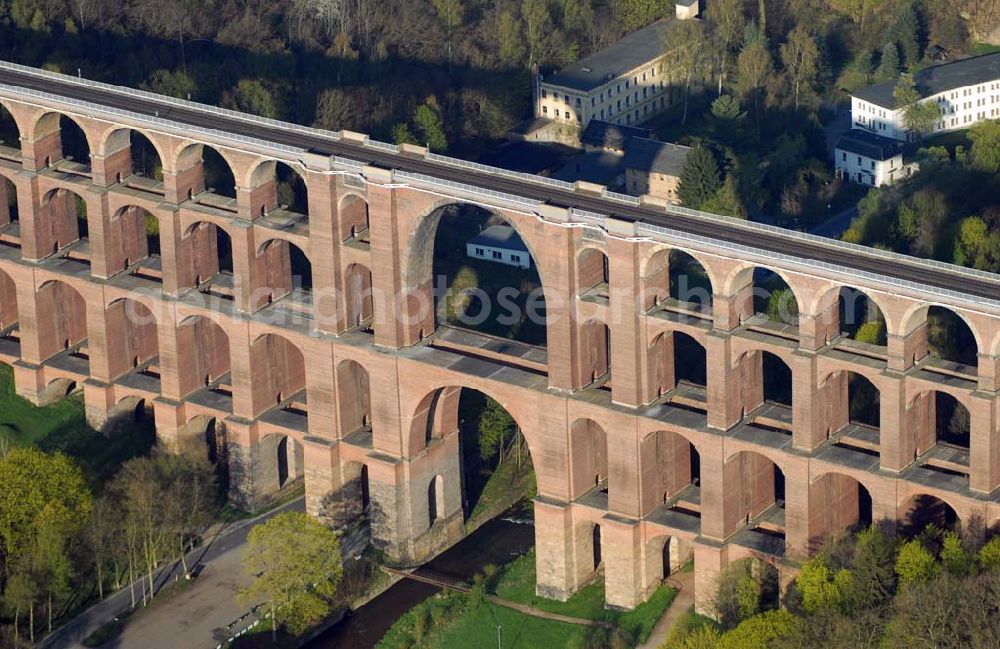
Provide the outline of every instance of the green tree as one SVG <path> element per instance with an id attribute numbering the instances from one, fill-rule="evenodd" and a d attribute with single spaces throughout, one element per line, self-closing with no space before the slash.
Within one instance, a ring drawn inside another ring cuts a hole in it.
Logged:
<path id="1" fill-rule="evenodd" d="M 713 37 L 711 43 L 715 52 L 718 81 L 718 93 L 721 95 L 733 57 L 733 50 L 739 42 L 746 25 L 743 0 L 717 0 L 709 3 L 706 8 L 706 19 L 711 27 Z"/>
<path id="2" fill-rule="evenodd" d="M 1000 566 L 1000 535 L 989 540 L 979 551 L 979 563 L 984 570 L 997 570 Z"/>
<path id="3" fill-rule="evenodd" d="M 505 8 L 499 16 L 498 31 L 499 56 L 502 63 L 509 66 L 514 65 L 521 61 L 524 50 L 522 38 L 522 31 L 523 27 L 518 17 Z"/>
<path id="4" fill-rule="evenodd" d="M 735 175 L 731 173 L 727 175 L 723 184 L 716 193 L 700 206 L 700 210 L 707 212 L 745 219 L 747 215 L 746 207 L 740 195 Z"/>
<path id="5" fill-rule="evenodd" d="M 789 634 L 800 622 L 793 614 L 786 610 L 770 610 L 742 621 L 736 628 L 724 634 L 715 645 L 716 649 L 769 649 L 776 640 Z"/>
<path id="6" fill-rule="evenodd" d="M 487 397 L 486 404 L 480 416 L 479 427 L 479 452 L 481 459 L 487 462 L 491 462 L 495 459 L 498 467 L 502 462 L 505 446 L 515 433 L 516 425 L 513 419 L 505 409 L 492 398 Z"/>
<path id="7" fill-rule="evenodd" d="M 767 301 L 766 314 L 772 322 L 793 323 L 799 314 L 798 304 L 794 294 L 788 287 L 772 291 Z"/>
<path id="8" fill-rule="evenodd" d="M 987 224 L 979 217 L 971 216 L 959 221 L 953 256 L 953 262 L 958 265 L 985 270 L 986 262 L 986 248 L 989 242 L 989 232 Z"/>
<path id="9" fill-rule="evenodd" d="M 435 8 L 445 28 L 449 62 L 452 58 L 452 50 L 454 35 L 455 32 L 462 24 L 464 16 L 464 6 L 462 0 L 432 0 Z"/>
<path id="10" fill-rule="evenodd" d="M 240 598 L 248 605 L 263 601 L 275 620 L 276 626 L 283 626 L 294 635 L 299 634 L 327 614 L 334 602 L 343 571 L 340 545 L 336 533 L 308 515 L 300 512 L 284 512 L 253 528 L 248 535 L 248 544 L 244 560 L 245 572 L 253 580 L 250 586 L 240 592 Z"/>
<path id="11" fill-rule="evenodd" d="M 706 61 L 705 56 L 705 30 L 701 21 L 679 21 L 675 27 L 667 32 L 664 48 L 665 52 L 665 64 L 672 78 L 680 80 L 684 88 L 684 105 L 681 123 L 686 124 L 691 86 L 696 77 L 701 76 L 704 71 Z"/>
<path id="12" fill-rule="evenodd" d="M 739 102 L 731 95 L 721 95 L 711 103 L 711 113 L 715 119 L 722 120 L 733 121 L 741 118 L 746 115 L 742 111 Z"/>
<path id="13" fill-rule="evenodd" d="M 91 496 L 80 468 L 70 459 L 60 453 L 48 454 L 33 448 L 15 448 L 0 458 L 0 539 L 4 556 L 15 558 L 28 555 L 37 544 L 40 523 L 57 525 L 68 531 L 78 529 L 86 519 L 91 505 Z M 52 519 L 58 513 L 65 517 L 54 524 Z"/>
<path id="14" fill-rule="evenodd" d="M 880 320 L 875 320 L 866 323 L 860 326 L 855 334 L 855 341 L 876 345 L 886 345 L 886 332 L 885 323 Z"/>
<path id="15" fill-rule="evenodd" d="M 934 125 L 941 119 L 941 109 L 937 102 L 931 101 L 920 101 L 920 95 L 913 74 L 902 74 L 898 80 L 893 92 L 895 108 L 903 111 L 903 123 L 904 127 L 920 136 L 933 129 Z"/>
<path id="16" fill-rule="evenodd" d="M 521 11 L 525 27 L 524 35 L 528 45 L 528 68 L 541 60 L 545 39 L 549 36 L 550 14 L 546 0 L 522 0 Z"/>
<path id="17" fill-rule="evenodd" d="M 972 142 L 971 153 L 973 168 L 991 174 L 1000 173 L 1000 120 L 987 120 L 973 126 L 969 132 L 969 137 Z"/>
<path id="18" fill-rule="evenodd" d="M 232 89 L 227 102 L 225 98 L 223 102 L 236 110 L 273 119 L 278 116 L 278 109 L 277 102 L 272 92 L 264 86 L 262 82 L 256 79 L 245 79 L 239 81 L 236 87 Z"/>
<path id="19" fill-rule="evenodd" d="M 392 131 L 392 138 L 395 144 L 418 144 L 417 138 L 412 133 L 408 124 L 404 122 L 400 122 L 393 126 Z"/>
<path id="20" fill-rule="evenodd" d="M 780 57 L 792 83 L 796 109 L 800 108 L 800 94 L 804 91 L 812 94 L 815 89 L 815 84 L 819 74 L 822 58 L 814 35 L 809 32 L 804 26 L 799 25 L 789 34 L 787 42 L 780 47 Z"/>
<path id="21" fill-rule="evenodd" d="M 774 72 L 774 66 L 772 57 L 766 38 L 758 37 L 753 39 L 742 48 L 737 61 L 738 73 L 737 89 L 745 97 L 750 97 L 753 101 L 755 118 L 759 118 L 759 101 L 764 89 Z"/>
<path id="22" fill-rule="evenodd" d="M 907 68 L 913 70 L 921 58 L 919 37 L 920 27 L 920 21 L 913 3 L 907 3 L 901 5 L 891 32 L 894 40 L 899 43 Z"/>
<path id="23" fill-rule="evenodd" d="M 878 68 L 876 72 L 876 80 L 880 82 L 886 82 L 895 79 L 899 76 L 901 65 L 900 57 L 898 47 L 895 42 L 890 42 L 885 44 L 881 52 L 881 60 Z"/>
<path id="24" fill-rule="evenodd" d="M 895 571 L 899 578 L 900 587 L 916 583 L 924 583 L 934 578 L 938 573 L 939 567 L 933 555 L 917 538 L 905 543 L 900 547 L 895 566 Z"/>
<path id="25" fill-rule="evenodd" d="M 151 92 L 181 99 L 190 99 L 196 95 L 197 86 L 193 78 L 183 71 L 178 70 L 174 71 L 164 69 L 160 69 L 153 72 L 147 82 L 143 83 L 139 86 Z"/>
<path id="26" fill-rule="evenodd" d="M 413 123 L 417 135 L 422 144 L 426 145 L 432 152 L 445 151 L 447 147 L 447 141 L 440 112 L 435 99 L 431 97 L 423 104 L 417 107 L 414 114 Z"/>
<path id="27" fill-rule="evenodd" d="M 965 549 L 959 535 L 953 531 L 946 531 L 942 539 L 942 548 L 940 554 L 940 560 L 945 570 L 957 576 L 966 576 L 972 574 L 976 568 L 976 556 Z"/>
<path id="28" fill-rule="evenodd" d="M 796 580 L 797 587 L 802 597 L 802 606 L 808 613 L 815 613 L 823 609 L 832 610 L 845 610 L 852 588 L 852 575 L 850 571 L 842 568 L 836 571 L 829 569 L 825 555 L 820 555 L 802 565 L 802 570 Z"/>
<path id="29" fill-rule="evenodd" d="M 697 144 L 688 155 L 681 173 L 678 185 L 678 195 L 683 205 L 697 209 L 716 193 L 721 185 L 720 171 L 715 158 L 711 151 L 703 145 Z"/>
<path id="30" fill-rule="evenodd" d="M 894 541 L 879 528 L 874 526 L 859 532 L 854 549 L 854 578 L 852 582 L 853 591 L 850 597 L 858 608 L 873 608 L 885 602 L 893 591 L 896 578 Z"/>
<path id="31" fill-rule="evenodd" d="M 625 31 L 631 32 L 647 25 L 665 15 L 668 5 L 664 0 L 619 0 L 616 4 L 616 16 L 619 23 Z"/>

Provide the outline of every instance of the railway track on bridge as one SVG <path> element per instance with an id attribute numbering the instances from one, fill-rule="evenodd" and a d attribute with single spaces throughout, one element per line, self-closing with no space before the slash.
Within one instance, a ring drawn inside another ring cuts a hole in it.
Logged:
<path id="1" fill-rule="evenodd" d="M 136 94 L 114 86 L 80 83 L 72 78 L 0 67 L 0 84 L 42 92 L 205 129 L 211 129 L 329 156 L 339 156 L 373 166 L 428 176 L 547 203 L 556 206 L 588 211 L 630 222 L 639 222 L 779 255 L 785 255 L 926 286 L 963 292 L 976 297 L 1000 301 L 1000 275 L 972 274 L 968 270 L 897 255 L 892 258 L 813 237 L 803 237 L 794 232 L 764 231 L 732 221 L 705 218 L 675 210 L 631 205 L 622 202 L 529 180 L 421 158 L 330 135 L 326 137 L 316 131 L 277 123 L 254 122 L 249 119 L 213 111 L 165 98 L 161 101 L 149 94 Z"/>

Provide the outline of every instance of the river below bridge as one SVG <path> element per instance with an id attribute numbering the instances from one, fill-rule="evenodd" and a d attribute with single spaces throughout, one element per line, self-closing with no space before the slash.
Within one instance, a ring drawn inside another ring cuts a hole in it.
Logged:
<path id="1" fill-rule="evenodd" d="M 531 503 L 522 503 L 483 525 L 467 537 L 429 562 L 425 566 L 441 576 L 468 581 L 487 564 L 504 565 L 534 547 L 534 526 L 526 523 L 531 515 Z M 407 579 L 403 579 L 306 645 L 306 649 L 368 649 L 375 646 L 393 624 L 412 607 L 441 590 L 437 587 Z"/>

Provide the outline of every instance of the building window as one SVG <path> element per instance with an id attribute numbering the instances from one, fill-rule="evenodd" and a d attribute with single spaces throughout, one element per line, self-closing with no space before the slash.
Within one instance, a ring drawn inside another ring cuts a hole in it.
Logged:
<path id="1" fill-rule="evenodd" d="M 511 254 L 510 256 L 510 260 L 515 263 L 520 263 L 520 255 Z"/>
<path id="2" fill-rule="evenodd" d="M 541 95 L 543 99 L 547 98 L 547 90 L 543 89 L 542 88 Z"/>
<path id="3" fill-rule="evenodd" d="M 858 166 L 861 166 L 862 164 L 862 160 L 860 156 L 857 157 L 857 162 Z"/>
<path id="4" fill-rule="evenodd" d="M 582 106 L 582 101 L 580 97 L 577 97 L 576 100 L 576 104 L 578 107 Z"/>
<path id="5" fill-rule="evenodd" d="M 485 255 L 485 253 L 484 249 L 480 247 L 475 247 L 475 255 L 481 257 Z"/>
<path id="6" fill-rule="evenodd" d="M 502 259 L 502 253 L 499 251 L 494 251 L 496 250 L 492 251 L 492 257 L 495 259 Z"/>
<path id="7" fill-rule="evenodd" d="M 555 109 L 555 115 L 557 118 L 560 117 L 560 111 L 559 109 Z"/>
<path id="8" fill-rule="evenodd" d="M 842 161 L 846 162 L 846 152 L 842 152 Z"/>
<path id="9" fill-rule="evenodd" d="M 548 112 L 548 106 L 543 106 L 542 109 L 543 114 L 547 114 Z"/>
<path id="10" fill-rule="evenodd" d="M 873 160 L 870 165 L 872 170 L 874 171 L 876 168 L 876 162 Z"/>

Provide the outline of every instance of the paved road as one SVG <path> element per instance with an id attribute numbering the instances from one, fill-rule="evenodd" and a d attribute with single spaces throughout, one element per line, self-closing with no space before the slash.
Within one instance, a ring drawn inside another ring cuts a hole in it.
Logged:
<path id="1" fill-rule="evenodd" d="M 252 527 L 283 511 L 304 511 L 304 498 L 300 498 L 256 518 L 238 522 L 225 529 L 207 545 L 192 552 L 188 555 L 189 566 L 200 562 L 204 567 L 196 581 L 180 595 L 158 603 L 129 624 L 118 638 L 103 646 L 108 648 L 175 649 L 182 647 L 186 649 L 213 648 L 226 636 L 224 627 L 241 616 L 246 610 L 236 602 L 236 592 L 248 582 L 243 572 L 242 559 L 247 535 Z M 40 643 L 40 649 L 83 648 L 82 640 L 105 623 L 131 606 L 131 596 L 127 588 L 84 612 Z M 157 580 L 157 584 L 167 583 L 183 573 L 179 563 L 165 568 Z"/>
<path id="2" fill-rule="evenodd" d="M 127 94 L 113 87 L 82 85 L 71 77 L 54 78 L 4 67 L 0 71 L 0 83 L 11 89 L 27 88 L 56 95 L 47 101 L 56 102 L 60 96 L 94 103 L 104 107 L 168 119 L 180 124 L 218 130 L 294 147 L 324 155 L 338 155 L 384 168 L 399 170 L 543 201 L 555 206 L 572 207 L 614 216 L 625 221 L 641 222 L 682 231 L 686 233 L 781 254 L 785 254 L 918 284 L 966 292 L 975 296 L 1000 300 L 1000 276 L 973 276 L 953 267 L 928 265 L 915 259 L 882 256 L 869 250 L 846 248 L 820 238 L 802 238 L 786 232 L 764 231 L 735 222 L 710 219 L 673 210 L 665 214 L 660 209 L 635 207 L 598 196 L 591 196 L 532 181 L 374 148 L 358 143 L 276 125 L 269 125 L 230 115 L 220 114 L 173 103 L 147 95 Z"/>
<path id="3" fill-rule="evenodd" d="M 637 649 L 657 649 L 666 639 L 671 629 L 678 619 L 683 616 L 694 603 L 694 571 L 679 573 L 670 577 L 668 583 L 678 589 L 678 593 L 665 613 L 654 628 L 650 636 L 644 644 L 640 645 Z"/>

